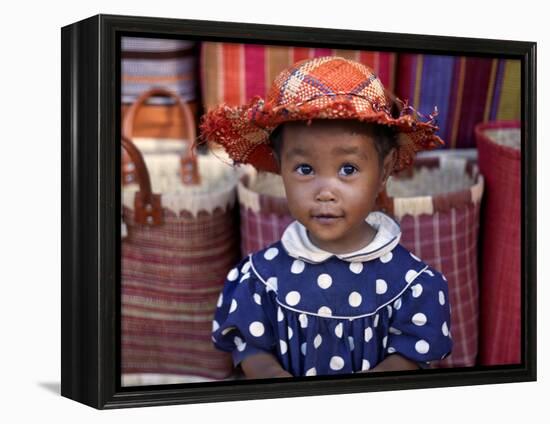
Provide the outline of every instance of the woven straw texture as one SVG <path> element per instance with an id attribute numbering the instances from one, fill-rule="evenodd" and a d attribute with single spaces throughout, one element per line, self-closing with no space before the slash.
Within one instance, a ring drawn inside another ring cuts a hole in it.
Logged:
<path id="1" fill-rule="evenodd" d="M 510 145 L 520 146 L 519 122 L 504 121 L 478 125 L 476 129 L 476 135 L 478 139 L 479 165 L 486 179 L 487 189 L 482 216 L 481 307 L 482 318 L 481 324 L 480 364 L 487 365 L 516 364 L 521 363 L 521 283 L 520 279 L 521 265 L 521 150 Z M 510 137 L 515 137 L 515 142 L 510 142 Z"/>

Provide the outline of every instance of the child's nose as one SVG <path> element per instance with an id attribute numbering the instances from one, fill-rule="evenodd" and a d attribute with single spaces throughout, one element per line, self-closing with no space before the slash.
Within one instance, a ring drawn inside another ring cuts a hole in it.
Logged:
<path id="1" fill-rule="evenodd" d="M 328 202 L 335 201 L 336 197 L 333 190 L 329 188 L 322 188 L 317 192 L 316 197 L 316 201 L 321 202 Z"/>

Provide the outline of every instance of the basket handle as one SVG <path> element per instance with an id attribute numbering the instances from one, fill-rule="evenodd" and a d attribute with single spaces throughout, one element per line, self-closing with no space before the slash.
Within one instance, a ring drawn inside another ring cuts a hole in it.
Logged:
<path id="1" fill-rule="evenodd" d="M 150 178 L 144 161 L 140 151 L 130 139 L 124 135 L 121 136 L 121 145 L 130 157 L 135 167 L 135 171 L 137 182 L 139 186 L 139 191 L 135 193 L 134 206 L 134 221 L 139 224 L 156 225 L 162 224 L 162 216 L 161 195 L 152 193 Z"/>
<path id="2" fill-rule="evenodd" d="M 195 121 L 191 109 L 188 104 L 183 101 L 179 95 L 167 89 L 160 87 L 154 87 L 142 93 L 127 110 L 122 123 L 122 134 L 129 139 L 132 139 L 132 135 L 137 111 L 152 97 L 158 96 L 170 98 L 174 100 L 181 114 L 184 124 L 185 133 L 184 136 L 189 143 L 189 147 L 181 158 L 180 163 L 180 168 L 181 180 L 184 185 L 193 185 L 200 184 L 200 177 L 197 159 L 192 147 L 196 137 Z"/>

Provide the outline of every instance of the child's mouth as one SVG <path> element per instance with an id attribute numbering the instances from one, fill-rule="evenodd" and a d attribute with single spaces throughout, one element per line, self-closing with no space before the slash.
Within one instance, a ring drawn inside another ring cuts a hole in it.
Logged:
<path id="1" fill-rule="evenodd" d="M 324 225 L 331 224 L 332 224 L 343 218 L 343 215 L 329 214 L 313 214 L 312 217 L 314 221 Z"/>

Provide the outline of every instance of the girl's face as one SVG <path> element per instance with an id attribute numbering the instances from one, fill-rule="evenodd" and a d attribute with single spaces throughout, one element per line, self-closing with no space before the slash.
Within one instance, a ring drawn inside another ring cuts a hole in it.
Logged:
<path id="1" fill-rule="evenodd" d="M 354 133 L 342 123 L 327 121 L 314 121 L 308 126 L 304 123 L 286 124 L 283 128 L 283 140 L 280 156 L 281 175 L 283 180 L 291 214 L 307 228 L 310 239 L 317 247 L 336 254 L 351 252 L 358 249 L 370 242 L 375 232 L 365 221 L 366 216 L 373 210 L 377 196 L 384 186 L 393 165 L 393 150 L 381 163 L 373 138 L 366 134 Z"/>

